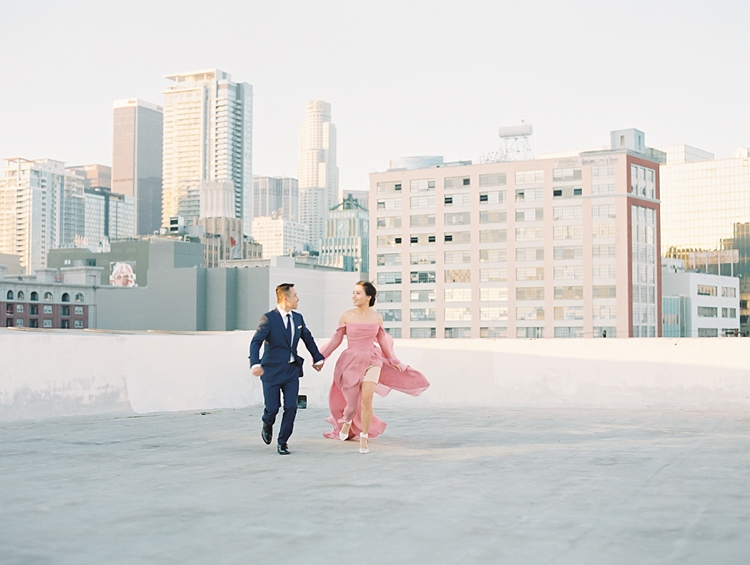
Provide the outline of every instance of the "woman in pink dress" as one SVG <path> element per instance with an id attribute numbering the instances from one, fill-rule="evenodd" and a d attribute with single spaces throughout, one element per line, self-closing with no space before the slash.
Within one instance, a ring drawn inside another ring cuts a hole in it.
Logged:
<path id="1" fill-rule="evenodd" d="M 427 379 L 419 372 L 407 366 L 403 366 L 395 356 L 393 349 L 393 339 L 384 331 L 382 315 L 371 309 L 375 302 L 377 292 L 373 284 L 361 280 L 355 286 L 352 297 L 354 308 L 343 313 L 336 331 L 330 340 L 320 351 L 327 359 L 342 342 L 346 334 L 348 348 L 341 354 L 335 366 L 333 382 L 329 394 L 331 416 L 326 420 L 333 425 L 333 430 L 324 434 L 328 438 L 346 440 L 359 433 L 360 453 L 369 453 L 368 440 L 381 434 L 387 425 L 373 414 L 372 402 L 374 393 L 384 396 L 394 389 L 416 397 L 429 387 Z"/>

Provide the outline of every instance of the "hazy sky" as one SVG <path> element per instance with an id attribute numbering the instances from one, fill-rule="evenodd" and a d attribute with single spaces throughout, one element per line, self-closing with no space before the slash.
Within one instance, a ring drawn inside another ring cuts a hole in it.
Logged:
<path id="1" fill-rule="evenodd" d="M 607 145 L 611 129 L 635 127 L 646 132 L 647 146 L 686 143 L 729 157 L 735 148 L 750 145 L 750 2 L 744 1 L 459 1 L 420 0 L 332 1 L 257 0 L 196 2 L 170 0 L 145 2 L 0 0 L 0 157 L 53 158 L 72 164 L 111 163 L 113 100 L 134 97 L 161 104 L 166 74 L 216 67 L 254 86 L 254 174 L 296 176 L 299 129 L 307 100 L 329 100 L 338 133 L 338 161 L 343 189 L 366 189 L 368 172 L 387 169 L 389 158 L 411 155 L 442 155 L 448 160 L 473 159 L 498 148 L 498 125 L 533 124 L 535 153 Z"/>

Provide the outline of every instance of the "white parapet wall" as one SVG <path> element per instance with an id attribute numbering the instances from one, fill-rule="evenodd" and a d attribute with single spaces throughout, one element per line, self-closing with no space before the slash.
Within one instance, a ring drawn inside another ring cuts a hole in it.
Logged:
<path id="1" fill-rule="evenodd" d="M 654 339 L 438 340 L 396 340 L 396 351 L 402 361 L 422 371 L 433 385 L 417 400 L 395 392 L 376 401 L 376 405 L 469 407 L 629 409 L 744 410 L 750 408 L 750 349 L 744 339 Z M 132 414 L 241 407 L 263 404 L 260 381 L 249 373 L 248 345 L 253 332 L 182 333 L 24 330 L 0 329 L 0 420 L 97 413 Z M 308 368 L 300 387 L 310 406 L 325 406 L 334 365 L 342 345 L 319 374 Z"/>

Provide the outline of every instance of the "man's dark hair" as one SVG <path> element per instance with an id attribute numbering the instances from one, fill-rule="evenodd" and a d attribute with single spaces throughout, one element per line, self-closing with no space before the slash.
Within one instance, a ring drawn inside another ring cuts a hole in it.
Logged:
<path id="1" fill-rule="evenodd" d="M 376 289 L 374 285 L 368 281 L 360 281 L 355 284 L 362 287 L 366 295 L 370 297 L 369 306 L 371 307 L 375 305 L 377 293 Z"/>
<path id="2" fill-rule="evenodd" d="M 282 283 L 276 287 L 277 304 L 283 302 L 283 297 L 289 295 L 290 291 L 294 286 L 294 283 Z"/>

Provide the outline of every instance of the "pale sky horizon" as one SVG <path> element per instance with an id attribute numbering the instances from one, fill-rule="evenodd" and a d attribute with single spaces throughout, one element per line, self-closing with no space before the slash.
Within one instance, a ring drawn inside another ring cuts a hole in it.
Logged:
<path id="1" fill-rule="evenodd" d="M 0 157 L 52 158 L 74 165 L 96 163 L 111 165 L 113 101 L 136 97 L 162 106 L 165 75 L 215 67 L 254 87 L 253 174 L 296 177 L 300 129 L 307 100 L 330 101 L 337 134 L 341 189 L 367 189 L 369 172 L 385 170 L 391 158 L 414 155 L 440 155 L 449 161 L 478 158 L 498 148 L 497 127 L 532 123 L 535 154 L 607 145 L 610 130 L 634 127 L 645 132 L 648 147 L 685 143 L 715 153 L 717 158 L 730 157 L 736 148 L 750 146 L 750 77 L 746 62 L 750 47 L 750 3 L 735 1 L 711 3 L 634 1 L 619 3 L 592 1 L 378 1 L 218 1 L 196 5 L 172 0 L 119 3 L 72 0 L 68 2 L 0 0 L 4 24 L 0 39 L 0 66 L 4 83 L 0 93 Z"/>

